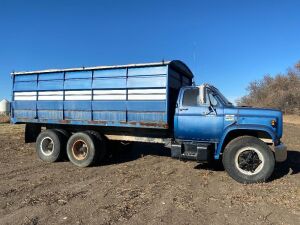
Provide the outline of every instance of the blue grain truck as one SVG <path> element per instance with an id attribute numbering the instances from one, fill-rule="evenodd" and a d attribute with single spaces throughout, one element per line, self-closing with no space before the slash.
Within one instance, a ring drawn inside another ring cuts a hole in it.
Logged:
<path id="1" fill-rule="evenodd" d="M 220 92 L 216 87 L 206 84 L 196 87 L 193 83 L 193 73 L 183 62 L 175 60 L 166 62 L 82 68 L 60 69 L 13 73 L 13 94 L 12 98 L 11 121 L 15 124 L 26 124 L 25 133 L 25 142 L 36 142 L 36 149 L 38 157 L 44 161 L 51 162 L 59 160 L 63 154 L 67 153 L 69 160 L 78 167 L 86 167 L 103 160 L 109 149 L 109 141 L 132 142 L 145 142 L 162 143 L 171 148 L 171 156 L 179 159 L 203 162 L 214 160 L 221 160 L 227 173 L 238 182 L 245 183 L 263 182 L 267 180 L 273 172 L 276 161 L 284 161 L 287 156 L 287 150 L 281 141 L 283 126 L 282 113 L 276 110 L 240 107 L 233 106 Z"/>

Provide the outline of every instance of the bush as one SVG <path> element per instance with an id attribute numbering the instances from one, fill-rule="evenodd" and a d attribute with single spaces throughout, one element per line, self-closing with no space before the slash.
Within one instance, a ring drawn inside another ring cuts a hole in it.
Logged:
<path id="1" fill-rule="evenodd" d="M 295 113 L 299 114 L 300 106 L 300 60 L 294 67 L 289 69 L 285 74 L 278 74 L 273 77 L 269 75 L 265 75 L 262 80 L 256 81 L 251 82 L 247 88 L 248 94 L 237 101 L 237 105 L 243 105 L 259 107 L 266 107 L 277 108 L 287 113 Z"/>

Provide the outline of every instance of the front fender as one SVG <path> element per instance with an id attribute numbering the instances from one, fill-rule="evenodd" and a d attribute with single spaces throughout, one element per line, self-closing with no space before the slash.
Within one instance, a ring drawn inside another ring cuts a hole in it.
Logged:
<path id="1" fill-rule="evenodd" d="M 246 125 L 231 126 L 226 128 L 221 138 L 217 148 L 215 151 L 214 158 L 219 160 L 220 154 L 223 148 L 224 142 L 228 134 L 233 131 L 241 130 L 260 131 L 268 133 L 272 139 L 273 143 L 276 139 L 276 135 L 273 130 L 269 127 L 261 125 L 251 125 L 248 124 Z"/>

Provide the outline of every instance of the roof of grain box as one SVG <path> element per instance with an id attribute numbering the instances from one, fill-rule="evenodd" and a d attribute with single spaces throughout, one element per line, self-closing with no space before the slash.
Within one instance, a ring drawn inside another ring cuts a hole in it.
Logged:
<path id="1" fill-rule="evenodd" d="M 111 66 L 103 66 L 82 68 L 60 69 L 13 73 L 13 88 L 12 121 L 15 123 L 30 122 L 43 123 L 66 123 L 76 125 L 91 125 L 124 127 L 137 127 L 167 129 L 173 126 L 173 119 L 177 97 L 180 87 L 192 84 L 193 75 L 189 68 L 181 61 L 175 60 L 174 61 L 140 64 L 135 64 Z"/>

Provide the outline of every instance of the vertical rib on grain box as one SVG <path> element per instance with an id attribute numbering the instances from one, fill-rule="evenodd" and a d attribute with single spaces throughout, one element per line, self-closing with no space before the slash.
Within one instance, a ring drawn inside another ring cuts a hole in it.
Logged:
<path id="1" fill-rule="evenodd" d="M 88 125 L 118 127 L 151 128 L 155 128 L 164 130 L 173 127 L 173 120 L 176 102 L 179 90 L 183 86 L 187 86 L 192 84 L 193 74 L 185 64 L 180 61 L 171 61 L 155 63 L 123 65 L 65 69 L 13 73 L 13 89 L 12 122 L 17 123 L 65 124 L 80 125 Z"/>

